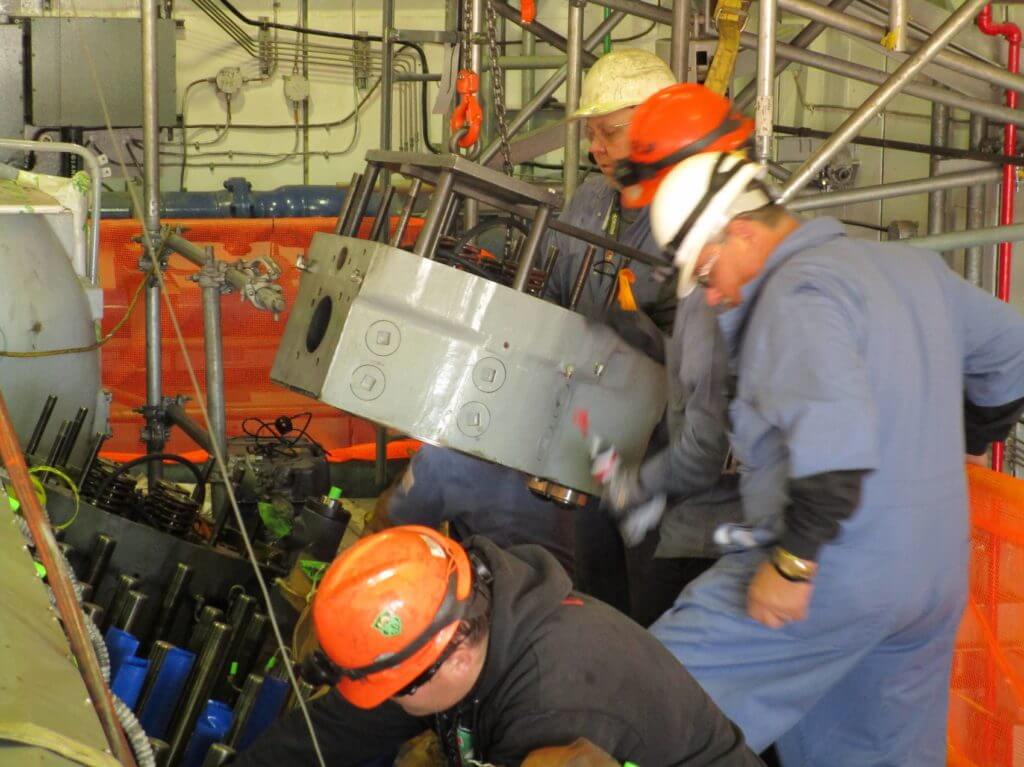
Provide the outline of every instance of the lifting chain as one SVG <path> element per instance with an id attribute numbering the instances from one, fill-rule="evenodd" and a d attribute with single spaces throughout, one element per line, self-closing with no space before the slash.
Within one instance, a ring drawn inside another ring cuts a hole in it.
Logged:
<path id="1" fill-rule="evenodd" d="M 460 69 L 467 69 L 471 68 L 471 43 L 473 24 L 473 4 L 472 0 L 463 0 L 462 7 L 462 13 L 463 33 L 460 38 Z"/>
<path id="2" fill-rule="evenodd" d="M 514 168 L 512 161 L 506 112 L 504 86 L 504 72 L 499 60 L 500 52 L 498 46 L 496 24 L 497 13 L 494 8 L 493 0 L 485 0 L 488 51 L 491 63 L 491 83 L 494 105 L 494 112 L 496 120 L 504 171 L 506 175 L 513 176 Z"/>

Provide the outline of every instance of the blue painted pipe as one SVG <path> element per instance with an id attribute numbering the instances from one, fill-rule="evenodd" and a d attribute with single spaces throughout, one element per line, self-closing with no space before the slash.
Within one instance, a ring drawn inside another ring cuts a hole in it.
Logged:
<path id="1" fill-rule="evenodd" d="M 166 192 L 161 195 L 161 216 L 167 218 L 250 218 L 335 216 L 340 212 L 348 188 L 330 185 L 290 185 L 267 191 L 253 192 L 251 183 L 242 177 L 233 177 L 224 182 L 225 191 L 207 192 Z M 131 207 L 129 195 L 122 193 L 104 193 L 102 199 L 102 214 L 104 218 L 121 219 L 130 218 Z M 376 213 L 375 199 L 370 206 L 370 213 Z"/>
<path id="2" fill-rule="evenodd" d="M 239 738 L 238 745 L 238 751 L 242 751 L 249 747 L 272 723 L 279 715 L 289 691 L 289 683 L 285 680 L 270 676 L 266 676 L 257 696 L 245 727 Z"/>
<path id="3" fill-rule="evenodd" d="M 135 709 L 140 694 L 150 665 L 149 660 L 136 657 L 127 657 L 123 659 L 117 674 L 113 676 L 111 691 L 116 695 L 130 708 Z"/>
<path id="4" fill-rule="evenodd" d="M 211 745 L 224 739 L 233 721 L 234 715 L 232 709 L 225 704 L 214 700 L 209 700 L 197 721 L 195 728 L 186 748 L 180 767 L 200 767 Z"/>
<path id="5" fill-rule="evenodd" d="M 171 647 L 164 656 L 151 690 L 139 715 L 140 724 L 151 738 L 164 738 L 172 716 L 175 711 L 195 660 L 195 654 L 181 648 Z"/>
<path id="6" fill-rule="evenodd" d="M 110 669 L 111 679 L 116 679 L 121 666 L 125 659 L 135 656 L 139 646 L 139 640 L 131 634 L 115 627 L 111 627 L 106 631 L 105 640 L 110 658 Z"/>

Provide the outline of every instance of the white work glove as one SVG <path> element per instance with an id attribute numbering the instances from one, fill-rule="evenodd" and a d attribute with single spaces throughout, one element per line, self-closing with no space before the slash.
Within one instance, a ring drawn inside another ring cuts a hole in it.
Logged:
<path id="1" fill-rule="evenodd" d="M 615 447 L 602 444 L 596 440 L 592 443 L 592 474 L 603 486 L 601 503 L 617 521 L 620 532 L 627 546 L 635 546 L 642 542 L 648 533 L 659 525 L 667 505 L 667 498 L 663 493 L 652 497 L 641 485 L 638 467 L 624 465 Z"/>

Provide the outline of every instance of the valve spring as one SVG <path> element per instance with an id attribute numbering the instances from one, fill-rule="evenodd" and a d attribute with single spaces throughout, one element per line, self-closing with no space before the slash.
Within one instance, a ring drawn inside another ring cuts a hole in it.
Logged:
<path id="1" fill-rule="evenodd" d="M 188 534 L 198 517 L 200 509 L 199 504 L 192 498 L 190 493 L 172 482 L 159 479 L 144 500 L 142 514 L 146 521 L 154 527 L 172 535 L 183 537 Z"/>
<path id="2" fill-rule="evenodd" d="M 103 492 L 100 497 L 97 492 L 118 469 L 118 464 L 102 458 L 97 458 L 82 484 L 81 493 L 83 497 L 95 506 L 108 512 L 131 518 L 140 501 L 135 489 L 136 479 L 124 474 L 114 479 Z"/>

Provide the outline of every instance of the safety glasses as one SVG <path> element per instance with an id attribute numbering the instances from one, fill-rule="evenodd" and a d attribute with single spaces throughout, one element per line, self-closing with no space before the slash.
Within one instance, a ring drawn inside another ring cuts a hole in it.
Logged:
<path id="1" fill-rule="evenodd" d="M 434 663 L 399 691 L 395 693 L 393 697 L 405 697 L 413 695 L 422 687 L 429 683 L 439 671 L 444 664 L 452 655 L 461 643 L 461 639 L 453 639 Z"/>

